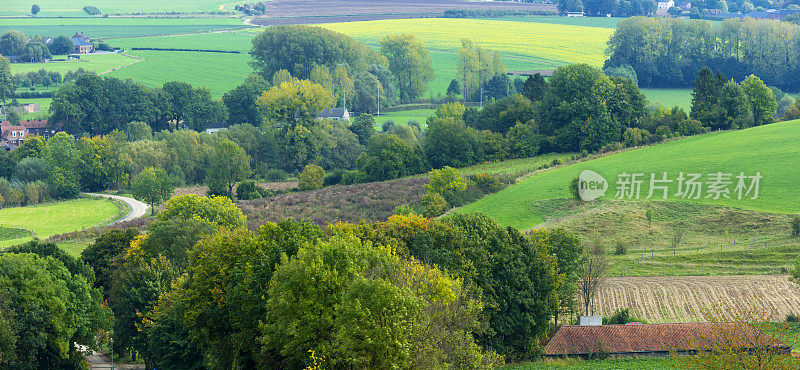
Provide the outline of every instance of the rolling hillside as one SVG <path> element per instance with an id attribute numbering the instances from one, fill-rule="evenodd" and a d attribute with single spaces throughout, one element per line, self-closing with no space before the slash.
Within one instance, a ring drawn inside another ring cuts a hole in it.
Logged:
<path id="1" fill-rule="evenodd" d="M 672 179 L 667 200 L 672 201 L 684 201 L 777 213 L 800 213 L 800 204 L 796 198 L 797 182 L 800 174 L 800 121 L 789 121 L 737 131 L 707 134 L 630 151 L 551 170 L 526 178 L 515 185 L 459 209 L 458 212 L 485 212 L 503 224 L 521 229 L 529 229 L 545 221 L 544 212 L 535 202 L 548 199 L 569 198 L 568 183 L 584 170 L 592 170 L 602 175 L 610 183 L 605 199 L 615 199 L 616 185 L 620 173 L 642 173 L 644 182 L 641 187 L 640 200 L 644 200 L 648 193 L 650 173 L 656 173 L 659 179 L 663 172 L 667 172 L 667 178 Z M 702 174 L 703 193 L 699 199 L 687 199 L 676 197 L 678 172 Z M 731 173 L 730 198 L 707 198 L 706 186 L 710 173 Z M 740 201 L 734 190 L 738 181 L 735 177 L 742 172 L 749 177 L 758 173 L 762 176 L 757 200 L 745 195 Z M 655 199 L 661 200 L 661 191 L 656 191 Z"/>

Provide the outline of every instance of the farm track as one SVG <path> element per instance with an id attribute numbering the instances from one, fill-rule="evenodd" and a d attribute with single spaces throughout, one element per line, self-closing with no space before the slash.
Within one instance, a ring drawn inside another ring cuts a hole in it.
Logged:
<path id="1" fill-rule="evenodd" d="M 792 282 L 786 276 L 777 275 L 773 276 L 702 276 L 668 277 L 621 277 L 607 278 L 597 295 L 596 313 L 608 317 L 617 309 L 630 308 L 636 316 L 653 323 L 668 322 L 704 322 L 703 309 L 713 309 L 721 304 L 728 305 L 756 306 L 770 313 L 770 321 L 783 321 L 788 313 L 800 313 L 800 292 L 797 285 Z"/>

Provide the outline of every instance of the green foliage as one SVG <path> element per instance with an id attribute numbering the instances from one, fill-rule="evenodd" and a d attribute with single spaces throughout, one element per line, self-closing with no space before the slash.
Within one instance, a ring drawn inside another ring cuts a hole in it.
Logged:
<path id="1" fill-rule="evenodd" d="M 748 101 L 752 112 L 755 125 L 760 125 L 772 123 L 777 109 L 777 104 L 775 98 L 771 89 L 767 87 L 761 79 L 752 74 L 742 81 L 741 86 Z"/>
<path id="2" fill-rule="evenodd" d="M 270 27 L 253 39 L 251 53 L 254 60 L 251 64 L 265 79 L 271 78 L 274 73 L 282 69 L 288 70 L 292 76 L 302 79 L 308 79 L 312 70 L 316 65 L 325 66 L 332 70 L 337 64 L 346 64 L 358 71 L 365 71 L 370 64 L 386 64 L 385 60 L 373 50 L 343 34 L 317 27 L 298 25 L 296 26 L 282 26 Z"/>
<path id="3" fill-rule="evenodd" d="M 422 147 L 428 162 L 434 168 L 440 168 L 446 166 L 463 167 L 482 162 L 484 157 L 483 144 L 476 130 L 466 126 L 461 118 L 446 117 L 448 118 L 432 118 L 428 124 L 428 129 Z"/>
<path id="4" fill-rule="evenodd" d="M 797 237 L 795 236 L 800 236 L 800 215 L 796 215 L 794 216 L 793 216 L 790 222 L 790 225 L 791 235 Z"/>
<path id="5" fill-rule="evenodd" d="M 547 82 L 541 74 L 537 73 L 532 76 L 528 77 L 525 82 L 521 94 L 533 102 L 541 101 L 549 86 Z"/>
<path id="6" fill-rule="evenodd" d="M 423 196 L 420 202 L 421 205 L 425 211 L 425 215 L 428 217 L 436 217 L 442 214 L 450 208 L 450 205 L 447 201 L 441 194 L 437 193 L 431 193 L 429 192 Z"/>
<path id="7" fill-rule="evenodd" d="M 424 43 L 411 34 L 387 35 L 380 42 L 381 46 L 380 51 L 388 60 L 388 69 L 397 77 L 399 98 L 403 101 L 409 101 L 421 98 L 426 91 L 429 83 L 434 77 L 432 62 Z"/>
<path id="8" fill-rule="evenodd" d="M 230 198 L 217 196 L 205 197 L 194 195 L 182 195 L 171 198 L 164 206 L 164 210 L 158 216 L 159 221 L 165 221 L 173 219 L 187 219 L 197 218 L 205 221 L 214 223 L 224 228 L 231 229 L 241 228 L 246 226 L 246 216 L 232 202 Z"/>
<path id="9" fill-rule="evenodd" d="M 141 140 L 151 140 L 153 137 L 152 128 L 146 123 L 133 121 L 135 122 L 129 122 L 126 127 L 125 130 L 126 135 L 129 142 L 133 142 Z"/>
<path id="10" fill-rule="evenodd" d="M 308 348 L 319 354 L 325 353 L 331 367 L 355 367 L 382 368 L 391 365 L 406 367 L 433 368 L 445 366 L 464 368 L 497 366 L 497 355 L 483 352 L 472 341 L 470 333 L 478 327 L 480 303 L 470 298 L 457 280 L 452 280 L 439 270 L 428 267 L 415 260 L 404 260 L 385 247 L 375 246 L 346 234 L 301 247 L 296 257 L 281 264 L 276 270 L 270 285 L 267 318 L 261 327 L 264 349 L 280 352 L 292 367 L 301 366 L 307 358 L 306 352 Z M 316 284 L 305 284 L 312 279 Z"/>
<path id="11" fill-rule="evenodd" d="M 259 125 L 263 122 L 263 117 L 256 104 L 256 100 L 264 91 L 268 90 L 270 86 L 264 78 L 259 75 L 251 75 L 243 83 L 232 90 L 227 92 L 222 96 L 222 100 L 227 108 L 229 114 L 228 121 L 229 125 L 248 123 L 254 125 Z"/>
<path id="12" fill-rule="evenodd" d="M 479 214 L 459 214 L 445 219 L 442 226 L 430 227 L 428 231 L 415 237 L 408 247 L 411 254 L 420 258 L 426 258 L 431 262 L 464 279 L 466 286 L 473 284 L 479 289 L 486 304 L 485 312 L 488 316 L 490 332 L 478 336 L 480 343 L 512 358 L 526 358 L 536 352 L 538 341 L 547 331 L 548 323 L 558 306 L 557 288 L 559 281 L 556 259 L 548 253 L 545 243 L 533 242 L 514 229 L 506 229 L 487 216 Z"/>
<path id="13" fill-rule="evenodd" d="M 257 99 L 257 104 L 267 119 L 295 126 L 299 122 L 310 124 L 319 112 L 334 105 L 335 100 L 332 93 L 319 85 L 307 80 L 293 80 L 291 81 L 283 82 L 262 93 Z"/>
<path id="14" fill-rule="evenodd" d="M 155 207 L 161 204 L 170 198 L 174 189 L 174 185 L 163 169 L 157 168 L 149 167 L 135 176 L 131 184 L 131 192 L 134 197 L 145 202 L 151 206 L 152 213 L 155 214 Z"/>
<path id="15" fill-rule="evenodd" d="M 18 162 L 14 170 L 14 177 L 19 180 L 25 183 L 38 181 L 39 180 L 46 180 L 49 174 L 49 170 L 46 163 L 43 159 L 35 157 L 28 157 Z"/>
<path id="16" fill-rule="evenodd" d="M 357 136 L 360 144 L 366 146 L 369 142 L 370 138 L 376 133 L 375 127 L 375 120 L 373 116 L 368 114 L 362 114 L 351 120 L 351 124 L 348 128 Z"/>
<path id="17" fill-rule="evenodd" d="M 433 170 L 428 173 L 429 183 L 425 187 L 429 193 L 436 193 L 441 194 L 444 199 L 449 203 L 462 194 L 469 186 L 469 182 L 458 170 L 451 167 L 445 166 L 444 168 L 437 170 Z"/>
<path id="18" fill-rule="evenodd" d="M 48 164 L 50 171 L 48 182 L 53 192 L 53 196 L 57 198 L 73 198 L 77 196 L 79 192 L 79 175 L 78 170 L 79 160 L 74 138 L 70 135 L 63 132 L 59 132 L 49 140 L 43 152 L 43 156 Z"/>
<path id="19" fill-rule="evenodd" d="M 119 229 L 110 230 L 99 236 L 95 241 L 82 251 L 80 260 L 86 263 L 93 268 L 95 275 L 95 285 L 103 288 L 104 295 L 107 297 L 111 287 L 112 278 L 116 270 L 114 263 L 115 259 L 119 256 L 129 247 L 132 240 L 139 235 L 139 231 L 133 228 Z"/>
<path id="20" fill-rule="evenodd" d="M 397 135 L 380 133 L 371 137 L 369 144 L 365 153 L 358 158 L 358 167 L 364 173 L 369 181 L 379 181 L 397 178 L 424 172 L 428 167 L 422 155 L 422 151 L 418 147 L 416 148 L 401 139 Z"/>
<path id="21" fill-rule="evenodd" d="M 232 141 L 228 140 L 222 140 L 215 145 L 213 154 L 210 159 L 210 163 L 207 174 L 207 182 L 210 194 L 215 195 L 225 195 L 232 199 L 234 185 L 245 178 L 250 175 L 250 159 L 242 148 Z"/>
<path id="22" fill-rule="evenodd" d="M 630 127 L 624 130 L 622 137 L 623 141 L 627 147 L 631 147 L 643 145 L 648 143 L 651 141 L 651 137 L 650 133 L 644 130 L 634 127 Z"/>
<path id="23" fill-rule="evenodd" d="M 102 298 L 99 291 L 91 288 L 91 281 L 84 275 L 71 273 L 59 260 L 52 257 L 43 257 L 30 253 L 5 252 L 0 254 L 0 290 L 4 296 L 1 304 L 4 317 L 11 317 L 12 321 L 7 321 L 15 338 L 14 351 L 8 359 L 14 361 L 7 364 L 13 367 L 49 368 L 53 367 L 78 368 L 82 358 L 72 343 L 82 344 L 96 349 L 95 332 L 109 327 L 110 313 L 107 309 L 101 308 Z"/>
<path id="24" fill-rule="evenodd" d="M 319 166 L 312 164 L 310 164 L 305 166 L 303 170 L 300 174 L 298 178 L 298 188 L 301 190 L 307 190 L 322 189 L 325 175 L 325 171 Z"/>
<path id="25" fill-rule="evenodd" d="M 623 255 L 627 254 L 627 247 L 624 242 L 618 240 L 615 244 L 614 255 Z"/>
<path id="26" fill-rule="evenodd" d="M 9 60 L 4 57 L 0 56 L 0 102 L 5 108 L 6 100 L 14 98 L 14 93 L 16 86 L 14 85 L 14 81 L 13 77 L 11 73 L 10 64 Z M 0 41 L 1 46 L 2 41 Z"/>
<path id="27" fill-rule="evenodd" d="M 236 187 L 236 198 L 239 200 L 248 200 L 257 199 L 261 198 L 258 185 L 254 181 L 250 180 L 246 180 L 238 183 Z"/>

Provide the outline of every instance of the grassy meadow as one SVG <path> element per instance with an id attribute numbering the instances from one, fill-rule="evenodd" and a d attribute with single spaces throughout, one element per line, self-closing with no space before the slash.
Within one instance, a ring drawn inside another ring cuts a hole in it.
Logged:
<path id="1" fill-rule="evenodd" d="M 73 71 L 82 68 L 85 70 L 100 73 L 129 64 L 136 61 L 136 59 L 114 53 L 102 54 L 82 55 L 80 60 L 57 61 L 45 63 L 11 63 L 11 71 L 13 74 L 20 73 L 34 72 L 44 68 L 49 71 L 56 71 L 63 74 L 69 71 Z"/>
<path id="2" fill-rule="evenodd" d="M 683 108 L 688 113 L 691 109 L 692 89 L 659 89 L 641 88 L 640 91 L 646 96 L 649 101 L 661 103 L 664 107 L 669 108 L 676 106 Z"/>
<path id="3" fill-rule="evenodd" d="M 92 4 L 84 1 L 70 0 L 38 0 L 34 2 L 42 8 L 38 17 L 64 16 L 79 17 L 89 15 L 82 10 L 85 5 L 95 5 L 101 12 L 111 14 L 122 13 L 149 12 L 201 12 L 218 11 L 221 5 L 230 2 L 223 0 L 177 0 L 158 2 L 130 0 L 110 0 Z M 16 0 L 6 0 L 0 4 L 0 16 L 20 16 L 29 15 L 32 3 L 28 1 Z"/>
<path id="4" fill-rule="evenodd" d="M 113 200 L 84 198 L 75 200 L 32 206 L 7 208 L 0 210 L 0 227 L 23 228 L 32 230 L 37 238 L 44 239 L 53 235 L 75 231 L 110 222 L 117 216 L 128 211 L 123 209 Z M 0 246 L 7 246 L 22 243 L 31 238 L 8 240 L 0 242 Z"/>
<path id="5" fill-rule="evenodd" d="M 435 115 L 435 109 L 415 109 L 417 110 L 398 111 L 394 112 L 384 113 L 377 117 L 375 117 L 376 125 L 379 129 L 382 123 L 390 120 L 395 122 L 397 124 L 404 124 L 412 120 L 416 121 L 421 124 L 425 124 L 427 118 Z"/>
<path id="6" fill-rule="evenodd" d="M 181 81 L 189 83 L 194 87 L 208 87 L 214 97 L 218 98 L 241 83 L 253 71 L 248 64 L 250 56 L 246 54 L 233 54 L 197 52 L 149 51 L 131 51 L 126 53 L 146 60 L 106 74 L 109 76 L 123 79 L 130 78 L 152 87 L 160 86 L 166 81 Z"/>
<path id="7" fill-rule="evenodd" d="M 605 198 L 614 198 L 618 173 L 647 173 L 667 173 L 673 181 L 679 172 L 703 174 L 702 182 L 707 179 L 707 174 L 719 172 L 752 175 L 759 171 L 762 176 L 758 200 L 748 197 L 738 200 L 735 194 L 730 199 L 722 198 L 718 200 L 703 198 L 689 201 L 697 203 L 734 207 L 764 212 L 783 213 L 800 213 L 800 205 L 795 201 L 796 179 L 800 178 L 800 169 L 795 165 L 800 154 L 800 148 L 796 145 L 800 138 L 800 121 L 789 121 L 737 131 L 706 134 L 612 155 L 550 170 L 529 177 L 512 186 L 463 207 L 458 211 L 465 212 L 481 211 L 488 214 L 504 225 L 522 229 L 529 229 L 545 221 L 544 212 L 537 207 L 535 202 L 549 199 L 570 198 L 568 183 L 584 170 L 592 170 L 604 176 L 610 185 Z M 683 199 L 674 195 L 678 188 L 673 183 L 667 200 L 677 201 Z M 642 197 L 647 195 L 648 184 L 643 184 Z M 731 192 L 736 185 L 734 176 Z"/>

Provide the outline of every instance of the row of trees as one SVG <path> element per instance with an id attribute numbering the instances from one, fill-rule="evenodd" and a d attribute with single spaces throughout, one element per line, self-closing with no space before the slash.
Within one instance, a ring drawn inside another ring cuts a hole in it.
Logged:
<path id="1" fill-rule="evenodd" d="M 51 114 L 50 123 L 56 127 L 61 126 L 65 132 L 75 135 L 105 135 L 114 130 L 124 130 L 127 123 L 134 121 L 145 122 L 155 130 L 162 130 L 170 127 L 187 128 L 202 131 L 209 123 L 223 121 L 227 118 L 227 110 L 221 101 L 213 99 L 208 88 L 193 88 L 189 84 L 181 82 L 165 82 L 161 88 L 152 89 L 129 80 L 122 80 L 110 77 L 103 77 L 92 74 L 85 74 L 77 78 L 74 83 L 63 86 L 55 93 L 50 109 Z"/>
<path id="2" fill-rule="evenodd" d="M 557 5 L 559 12 L 579 12 L 583 11 L 587 16 L 600 16 L 604 17 L 610 15 L 617 17 L 624 17 L 641 16 L 653 14 L 657 9 L 657 5 L 655 1 L 651 0 L 625 0 L 619 1 L 597 0 L 558 0 Z"/>
<path id="3" fill-rule="evenodd" d="M 557 311 L 573 312 L 577 268 L 582 262 L 581 240 L 563 230 L 538 230 L 526 235 L 500 225 L 488 217 L 477 214 L 460 215 L 435 221 L 413 215 L 395 216 L 376 224 L 336 224 L 323 229 L 309 222 L 287 220 L 262 226 L 256 233 L 244 229 L 246 218 L 228 199 L 182 196 L 171 199 L 142 236 L 134 229 L 107 231 L 83 252 L 80 260 L 90 265 L 114 315 L 115 350 L 120 355 L 141 356 L 149 367 L 169 368 L 234 367 L 257 368 L 298 368 L 316 363 L 326 367 L 481 368 L 501 365 L 503 357 L 516 360 L 534 356 Z"/>
<path id="4" fill-rule="evenodd" d="M 726 20 L 717 28 L 706 21 L 662 18 L 635 17 L 620 22 L 614 34 L 609 41 L 607 67 L 631 66 L 637 74 L 640 85 L 658 87 L 674 87 L 691 85 L 701 67 L 707 66 L 739 81 L 751 74 L 757 75 L 769 85 L 796 91 L 800 85 L 800 26 L 791 23 L 747 18 Z"/>

